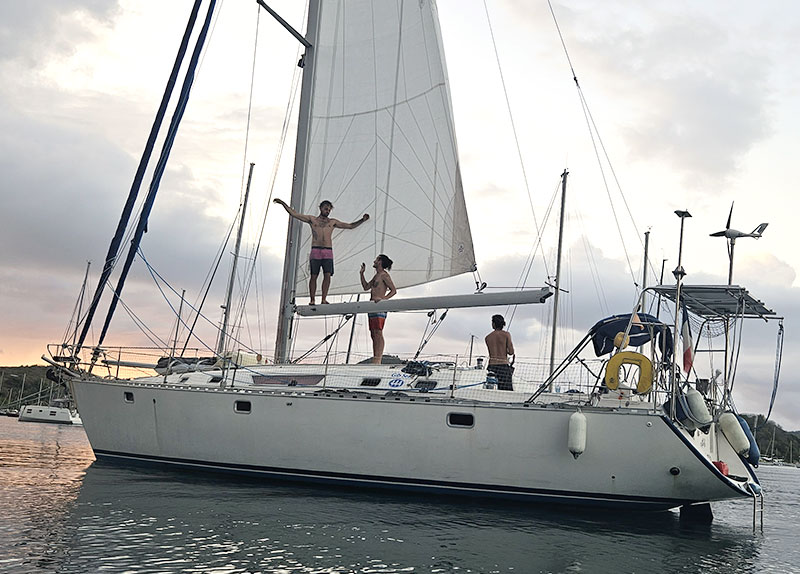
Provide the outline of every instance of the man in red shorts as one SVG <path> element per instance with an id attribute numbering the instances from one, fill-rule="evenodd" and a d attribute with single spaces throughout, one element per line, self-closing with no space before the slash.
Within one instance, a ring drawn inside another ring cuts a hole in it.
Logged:
<path id="1" fill-rule="evenodd" d="M 320 213 L 317 217 L 299 213 L 293 209 L 281 199 L 277 198 L 273 202 L 282 205 L 289 215 L 294 218 L 309 224 L 312 232 L 312 244 L 310 256 L 310 278 L 309 282 L 310 304 L 314 305 L 315 301 L 317 278 L 321 269 L 323 273 L 323 279 L 321 291 L 321 303 L 328 304 L 327 296 L 332 276 L 334 272 L 332 245 L 332 233 L 334 228 L 352 229 L 369 219 L 369 215 L 365 213 L 360 220 L 350 223 L 346 223 L 329 217 L 333 207 L 332 203 L 326 199 L 319 204 Z"/>
<path id="2" fill-rule="evenodd" d="M 370 292 L 370 300 L 376 302 L 393 297 L 396 293 L 396 289 L 388 272 L 392 266 L 393 262 L 387 255 L 379 254 L 373 264 L 376 272 L 371 280 L 367 281 L 364 274 L 366 268 L 365 263 L 361 263 L 360 276 L 363 289 Z M 383 335 L 383 329 L 386 317 L 386 312 L 368 313 L 368 318 L 370 333 L 373 343 L 373 354 L 372 363 L 381 364 L 385 343 Z"/>

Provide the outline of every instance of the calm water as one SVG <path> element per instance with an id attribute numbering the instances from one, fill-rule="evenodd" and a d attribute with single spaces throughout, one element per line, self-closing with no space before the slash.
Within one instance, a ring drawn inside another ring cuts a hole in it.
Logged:
<path id="1" fill-rule="evenodd" d="M 751 532 L 751 505 L 745 501 L 714 504 L 715 522 L 709 527 L 681 525 L 675 513 L 620 515 L 608 512 L 591 513 L 524 506 L 410 496 L 235 481 L 231 479 L 95 463 L 82 427 L 27 423 L 0 416 L 0 572 L 257 573 L 415 573 L 662 572 L 691 573 L 800 572 L 800 547 L 795 536 L 800 525 L 800 468 L 766 467 L 759 472 L 768 495 L 763 534 Z"/>

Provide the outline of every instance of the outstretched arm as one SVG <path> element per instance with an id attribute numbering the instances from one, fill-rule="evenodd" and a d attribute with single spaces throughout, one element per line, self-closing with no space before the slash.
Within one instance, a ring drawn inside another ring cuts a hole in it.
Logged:
<path id="1" fill-rule="evenodd" d="M 360 278 L 362 286 L 365 292 L 370 290 L 370 286 L 368 282 L 366 280 L 364 275 L 365 271 L 366 268 L 365 263 L 362 262 L 360 270 Z"/>
<path id="2" fill-rule="evenodd" d="M 357 227 L 369 219 L 369 215 L 365 213 L 362 218 L 354 222 L 350 223 L 342 222 L 338 220 L 333 220 L 333 226 L 336 228 L 348 229 L 352 229 Z"/>
<path id="3" fill-rule="evenodd" d="M 312 217 L 308 215 L 299 213 L 292 208 L 285 202 L 282 199 L 276 198 L 272 202 L 282 205 L 289 215 L 294 218 L 307 223 L 311 222 Z"/>

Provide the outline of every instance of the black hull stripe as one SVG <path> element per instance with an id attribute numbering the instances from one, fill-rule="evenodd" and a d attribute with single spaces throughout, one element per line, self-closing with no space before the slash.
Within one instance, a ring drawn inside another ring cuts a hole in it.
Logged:
<path id="1" fill-rule="evenodd" d="M 95 450 L 96 456 L 109 459 L 124 460 L 200 470 L 262 476 L 287 481 L 334 484 L 343 486 L 366 485 L 377 488 L 412 491 L 444 492 L 457 495 L 487 498 L 501 498 L 545 502 L 626 508 L 630 509 L 658 511 L 704 501 L 698 500 L 635 496 L 620 496 L 611 494 L 564 491 L 508 486 L 404 478 L 315 471 L 228 463 L 223 463 L 99 450 Z"/>

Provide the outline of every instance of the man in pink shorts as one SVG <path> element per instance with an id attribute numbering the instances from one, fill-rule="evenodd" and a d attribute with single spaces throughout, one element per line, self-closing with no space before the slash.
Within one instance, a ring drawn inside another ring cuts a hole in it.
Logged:
<path id="1" fill-rule="evenodd" d="M 312 232 L 312 246 L 310 256 L 310 278 L 309 282 L 310 304 L 314 305 L 315 301 L 317 278 L 321 269 L 323 273 L 323 279 L 321 291 L 322 295 L 321 303 L 328 304 L 327 297 L 331 279 L 334 272 L 332 245 L 332 233 L 334 228 L 347 229 L 352 229 L 369 219 L 369 215 L 365 213 L 360 220 L 350 223 L 346 223 L 329 217 L 333 207 L 332 203 L 326 199 L 319 204 L 320 213 L 317 217 L 299 213 L 293 209 L 281 199 L 277 198 L 273 202 L 282 205 L 289 215 L 294 218 L 309 224 Z"/>

